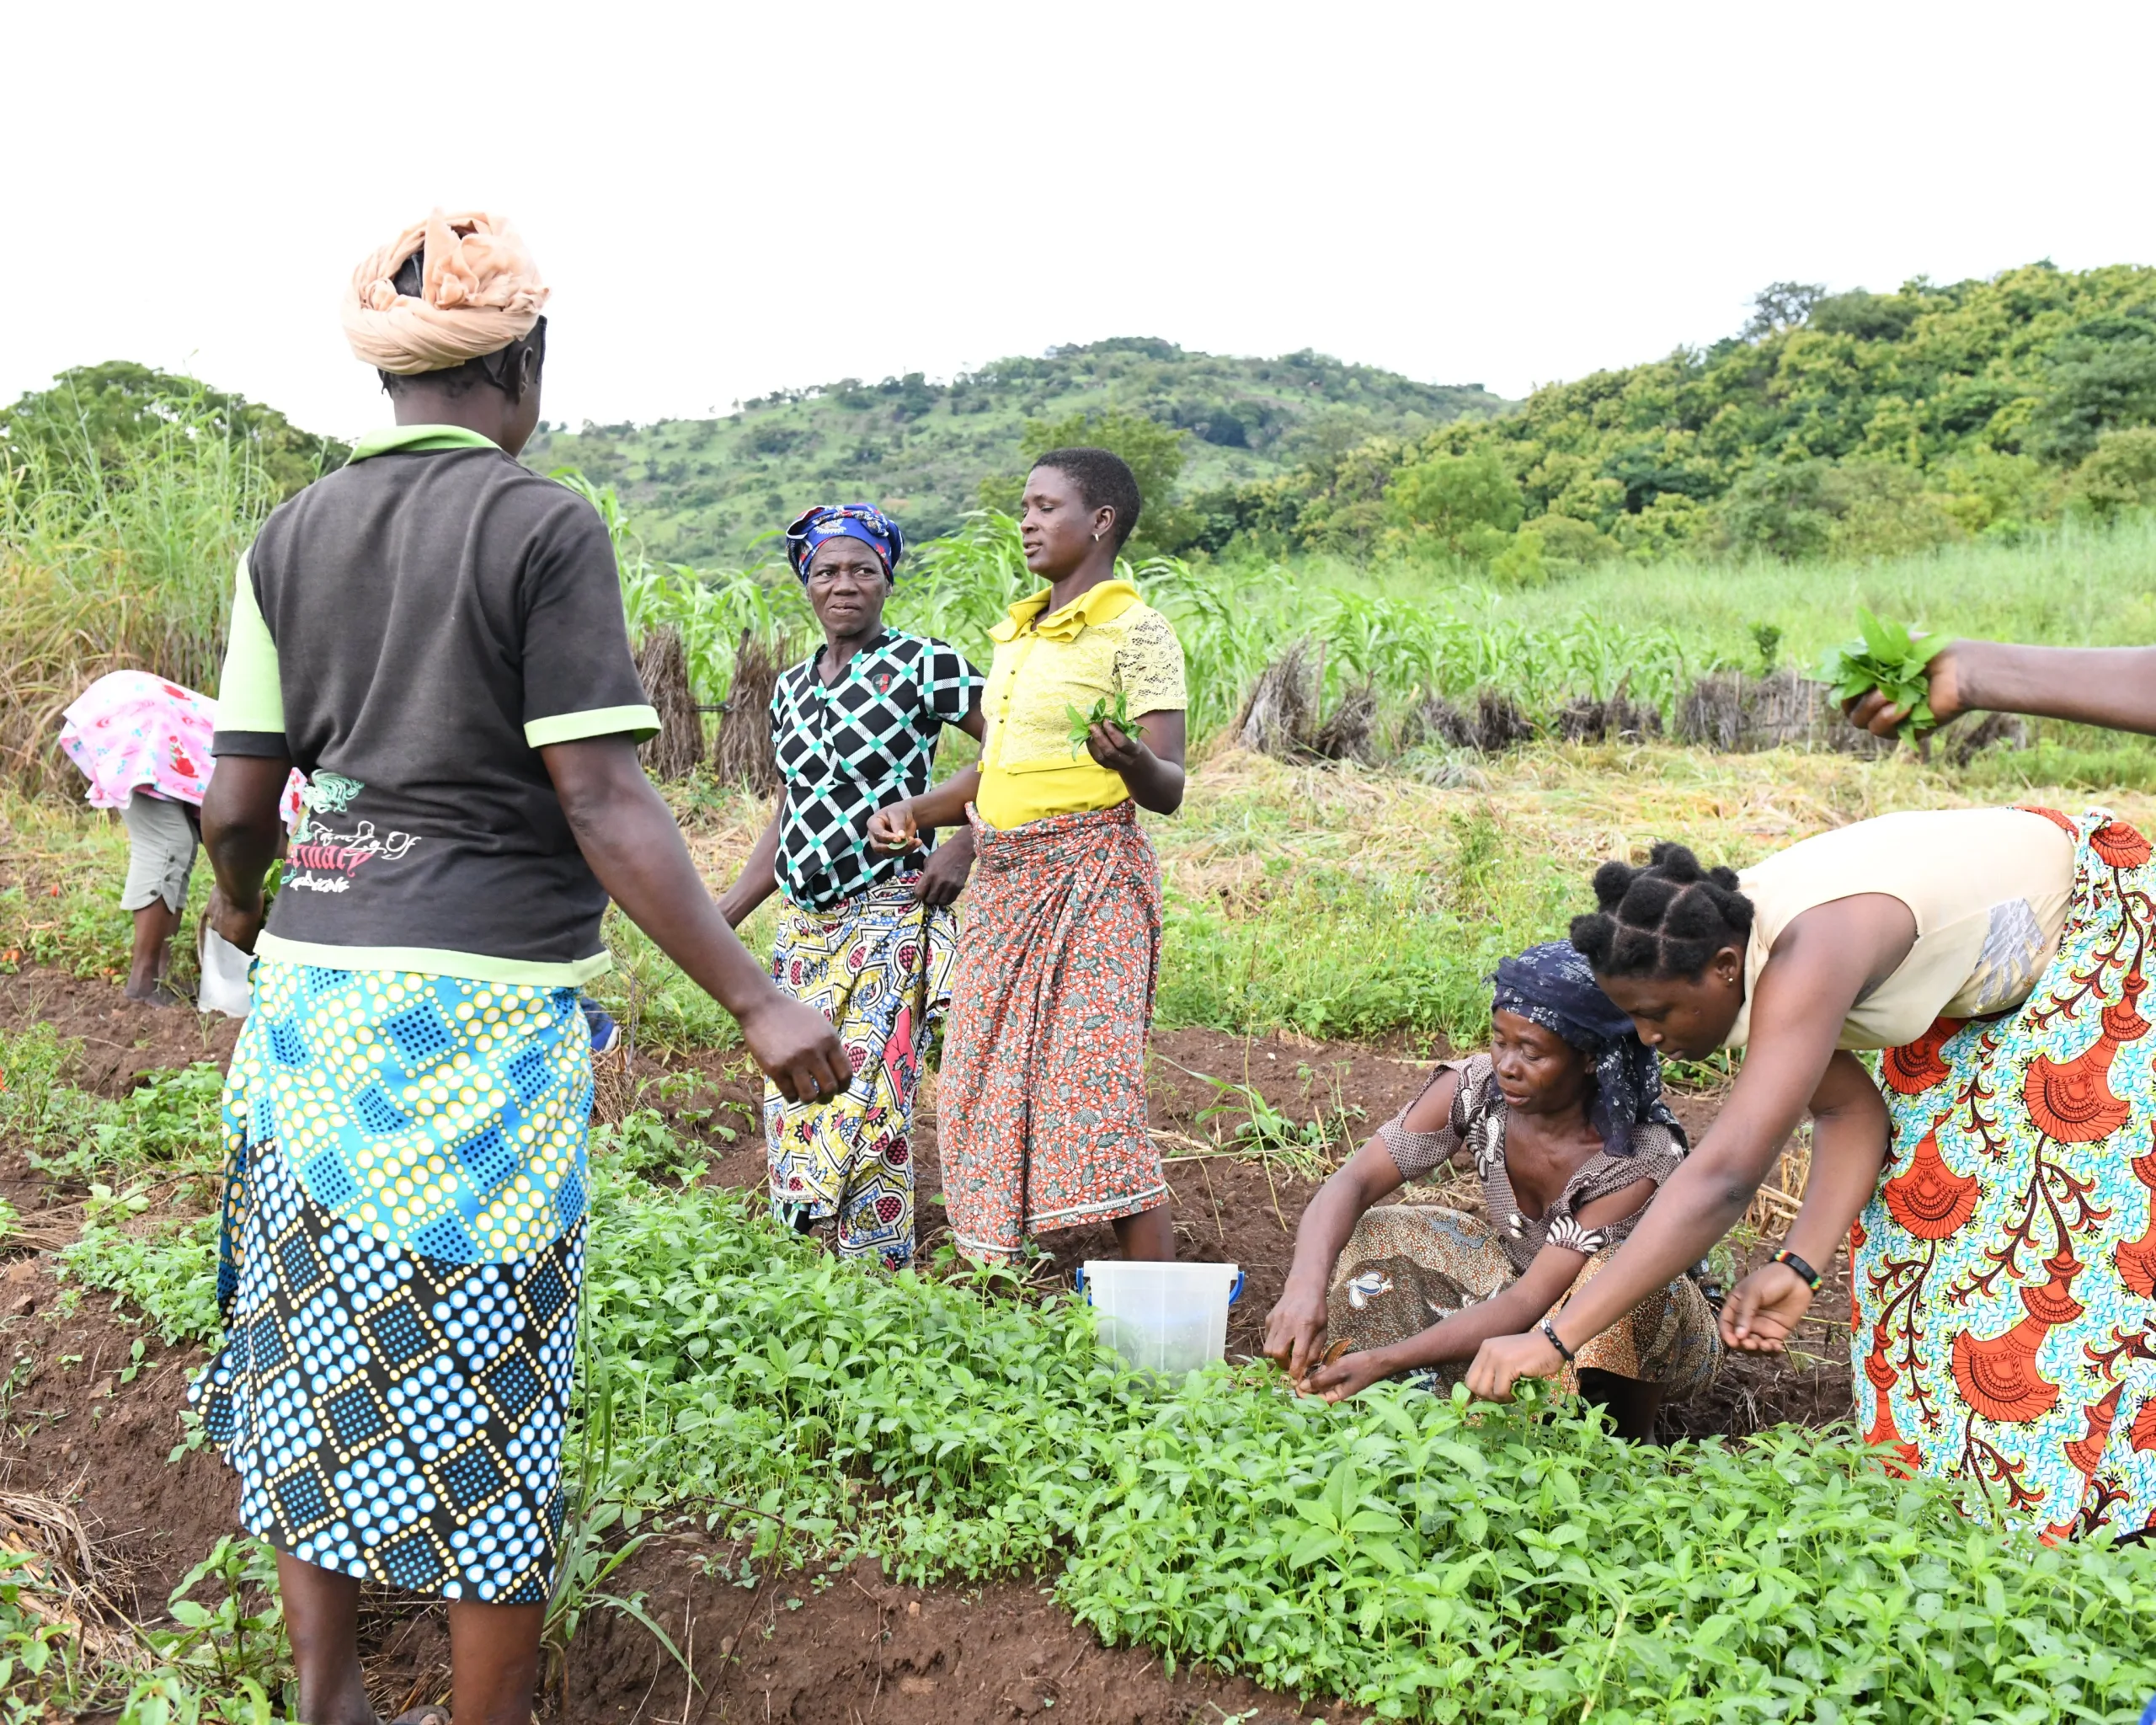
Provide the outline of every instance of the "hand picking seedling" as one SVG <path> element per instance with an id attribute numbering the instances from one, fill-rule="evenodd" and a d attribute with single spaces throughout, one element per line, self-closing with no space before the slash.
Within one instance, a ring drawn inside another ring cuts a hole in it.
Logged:
<path id="1" fill-rule="evenodd" d="M 1074 760 L 1086 747 L 1093 726 L 1112 723 L 1127 736 L 1134 734 L 1127 692 L 1118 692 L 1112 705 L 1106 696 L 1096 699 L 1090 713 L 1082 711 L 1074 704 L 1066 702 L 1066 718 L 1070 726 L 1070 749 Z"/>
<path id="2" fill-rule="evenodd" d="M 867 836 L 879 851 L 892 853 L 909 852 L 918 845 L 918 829 L 910 803 L 903 802 L 875 811 L 867 825 Z"/>
<path id="3" fill-rule="evenodd" d="M 1881 619 L 1862 606 L 1857 610 L 1861 637 L 1827 650 L 1816 675 L 1833 686 L 1835 701 L 1846 706 L 1877 688 L 1892 706 L 1907 710 L 1897 730 L 1904 740 L 1913 740 L 1937 724 L 1928 700 L 1929 662 L 1949 642 L 1944 633 L 1915 633 L 1902 622 Z"/>

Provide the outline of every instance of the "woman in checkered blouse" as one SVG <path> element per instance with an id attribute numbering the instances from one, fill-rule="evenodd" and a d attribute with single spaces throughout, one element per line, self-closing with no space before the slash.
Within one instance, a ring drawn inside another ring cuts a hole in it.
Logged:
<path id="1" fill-rule="evenodd" d="M 782 989 L 823 1011 L 841 1033 L 856 1074 L 845 1092 L 788 1100 L 768 1087 L 765 1110 L 773 1212 L 804 1232 L 828 1224 L 840 1255 L 905 1267 L 916 1243 L 910 1127 L 918 1077 L 932 1028 L 948 1005 L 955 949 L 954 904 L 973 862 L 969 831 L 931 848 L 933 832 L 889 851 L 869 844 L 869 816 L 926 792 L 945 726 L 981 737 L 980 674 L 947 643 L 885 628 L 883 609 L 905 552 L 902 530 L 882 510 L 864 504 L 810 509 L 788 531 L 789 556 L 826 637 L 821 649 L 781 676 L 769 715 L 783 787 L 772 817 L 721 906 L 735 927 L 774 891 L 782 897 L 771 974 Z"/>

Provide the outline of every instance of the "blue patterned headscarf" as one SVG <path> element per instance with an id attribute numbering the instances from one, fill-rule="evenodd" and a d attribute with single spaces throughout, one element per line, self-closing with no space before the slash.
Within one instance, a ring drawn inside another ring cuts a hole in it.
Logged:
<path id="1" fill-rule="evenodd" d="M 841 536 L 856 539 L 873 547 L 881 560 L 888 582 L 893 580 L 904 553 L 904 535 L 898 523 L 873 505 L 858 503 L 843 505 L 818 505 L 803 511 L 786 531 L 785 537 L 789 561 L 798 579 L 806 583 L 809 562 L 819 546 Z"/>
<path id="2" fill-rule="evenodd" d="M 1525 1017 L 1556 1034 L 1588 1059 L 1597 1085 L 1589 1112 L 1590 1122 L 1603 1137 L 1606 1154 L 1632 1155 L 1631 1134 L 1637 1125 L 1652 1123 L 1667 1127 L 1682 1148 L 1689 1140 L 1662 1098 L 1659 1057 L 1638 1039 L 1630 1018 L 1603 993 L 1585 957 L 1566 941 L 1541 944 L 1499 962 L 1493 980 L 1493 1008 Z"/>

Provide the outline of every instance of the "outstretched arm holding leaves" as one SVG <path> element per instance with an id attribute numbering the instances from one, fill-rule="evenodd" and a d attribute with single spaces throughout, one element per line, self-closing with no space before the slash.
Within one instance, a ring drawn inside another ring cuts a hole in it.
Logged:
<path id="1" fill-rule="evenodd" d="M 2064 720 L 2144 734 L 2156 734 L 2156 648 L 2055 648 L 1966 639 L 1940 641 L 1923 663 L 1921 689 L 1868 683 L 1852 692 L 1840 681 L 1836 690 L 1852 723 L 1883 737 L 1907 725 L 1924 708 L 1936 724 L 1972 711 L 2004 712 Z"/>

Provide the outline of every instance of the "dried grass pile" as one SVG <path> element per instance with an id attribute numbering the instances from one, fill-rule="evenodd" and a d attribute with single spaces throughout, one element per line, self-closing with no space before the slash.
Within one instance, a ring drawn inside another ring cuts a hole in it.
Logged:
<path id="1" fill-rule="evenodd" d="M 1255 681 L 1229 734 L 1230 745 L 1283 760 L 1310 760 L 1373 765 L 1379 760 L 1378 727 L 1380 702 L 1374 680 L 1348 686 L 1330 714 L 1323 711 L 1325 648 L 1304 638 L 1290 643 Z M 1486 688 L 1478 692 L 1470 713 L 1438 697 L 1428 697 L 1407 714 L 1399 726 L 1394 745 L 1404 750 L 1429 743 L 1493 754 L 1534 739 L 1537 729 L 1512 697 Z"/>
<path id="2" fill-rule="evenodd" d="M 1849 725 L 1829 697 L 1828 687 L 1785 667 L 1756 680 L 1736 671 L 1715 672 L 1698 681 L 1679 705 L 1674 726 L 1678 740 L 1733 754 L 1789 747 L 1872 756 L 1892 752 L 1893 740 L 1876 738 Z"/>
<path id="3" fill-rule="evenodd" d="M 17 1589 L 14 1605 L 33 1619 L 61 1630 L 80 1664 L 118 1676 L 144 1663 L 144 1652 L 131 1632 L 132 1588 L 125 1575 L 92 1540 L 75 1509 L 57 1498 L 11 1492 L 0 1493 L 0 1550 L 15 1560 L 6 1572 Z"/>
<path id="4" fill-rule="evenodd" d="M 1318 729 L 1319 693 L 1322 681 L 1324 649 L 1305 637 L 1291 640 L 1253 683 L 1230 732 L 1234 745 L 1280 759 L 1293 759 L 1307 753 L 1309 743 Z"/>
<path id="5" fill-rule="evenodd" d="M 1346 692 L 1334 712 L 1324 719 L 1309 741 L 1308 752 L 1326 761 L 1352 761 L 1364 765 L 1374 764 L 1376 756 L 1372 738 L 1378 712 L 1378 699 L 1374 683 L 1367 681 Z"/>
<path id="6" fill-rule="evenodd" d="M 1557 731 L 1566 741 L 1637 743 L 1660 738 L 1664 729 L 1661 713 L 1654 707 L 1632 702 L 1622 685 L 1605 701 L 1582 697 L 1567 703 L 1557 714 Z"/>
<path id="7" fill-rule="evenodd" d="M 1401 726 L 1397 743 L 1403 750 L 1432 745 L 1493 755 L 1534 740 L 1539 729 L 1513 698 L 1488 688 L 1477 691 L 1471 708 L 1460 706 L 1440 697 L 1427 697 L 1409 712 Z"/>
<path id="8" fill-rule="evenodd" d="M 737 647 L 732 681 L 714 742 L 712 761 L 714 775 L 723 782 L 740 783 L 758 795 L 771 795 L 778 788 L 779 779 L 767 717 L 776 681 L 794 658 L 788 642 L 767 640 L 744 628 Z"/>
<path id="9" fill-rule="evenodd" d="M 670 625 L 649 629 L 636 659 L 638 672 L 648 699 L 656 711 L 662 728 L 659 734 L 640 746 L 639 756 L 648 773 L 662 782 L 686 778 L 693 771 L 702 754 L 702 718 L 690 682 L 686 654 L 681 635 Z"/>

